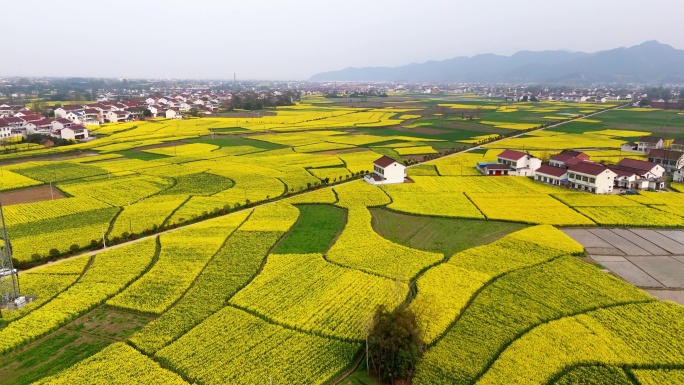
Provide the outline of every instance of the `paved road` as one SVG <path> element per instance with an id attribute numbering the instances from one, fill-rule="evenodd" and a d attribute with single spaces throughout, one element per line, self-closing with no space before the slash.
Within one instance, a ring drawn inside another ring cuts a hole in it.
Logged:
<path id="1" fill-rule="evenodd" d="M 584 246 L 587 253 L 591 258 L 631 284 L 645 289 L 658 298 L 665 300 L 671 300 L 684 304 L 684 230 L 620 229 L 601 229 L 568 229 L 562 230 L 568 235 Z"/>

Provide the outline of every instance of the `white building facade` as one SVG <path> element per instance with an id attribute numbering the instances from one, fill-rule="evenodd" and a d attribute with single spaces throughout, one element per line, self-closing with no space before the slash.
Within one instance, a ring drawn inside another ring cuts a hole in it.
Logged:
<path id="1" fill-rule="evenodd" d="M 386 184 L 396 184 L 403 183 L 406 176 L 406 166 L 388 157 L 384 156 L 373 162 L 373 172 L 365 176 L 364 180 L 368 183 L 375 185 Z"/>

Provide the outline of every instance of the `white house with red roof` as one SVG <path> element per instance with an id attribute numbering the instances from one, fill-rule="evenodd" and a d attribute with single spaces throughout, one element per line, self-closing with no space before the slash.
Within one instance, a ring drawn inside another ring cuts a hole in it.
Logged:
<path id="1" fill-rule="evenodd" d="M 34 121 L 26 123 L 25 127 L 28 134 L 42 134 L 49 135 L 52 130 L 52 121 L 44 118 L 44 119 L 38 121 Z"/>
<path id="2" fill-rule="evenodd" d="M 664 141 L 661 137 L 647 136 L 642 136 L 639 140 L 637 150 L 643 152 L 647 152 L 653 149 L 660 149 L 664 147 Z"/>
<path id="3" fill-rule="evenodd" d="M 8 139 L 8 138 L 12 137 L 12 128 L 5 124 L 1 122 L 0 123 L 0 140 Z"/>
<path id="4" fill-rule="evenodd" d="M 88 139 L 89 135 L 89 132 L 87 128 L 81 125 L 77 124 L 72 125 L 64 128 L 58 131 L 59 133 L 59 137 L 63 139 L 74 140 L 81 140 Z"/>
<path id="5" fill-rule="evenodd" d="M 549 160 L 549 165 L 557 167 L 568 167 L 572 165 L 576 164 L 582 161 L 589 161 L 589 156 L 581 152 L 570 150 L 562 150 L 561 153 L 551 156 Z"/>
<path id="6" fill-rule="evenodd" d="M 613 191 L 614 183 L 617 174 L 606 166 L 596 163 L 583 161 L 569 167 L 568 170 L 568 181 L 571 188 L 599 194 L 611 193 Z"/>
<path id="7" fill-rule="evenodd" d="M 84 110 L 84 120 L 83 125 L 89 126 L 94 125 L 99 125 L 104 122 L 104 118 L 102 112 L 95 108 L 88 108 Z"/>
<path id="8" fill-rule="evenodd" d="M 652 189 L 659 190 L 665 188 L 665 183 L 662 177 L 665 172 L 665 168 L 658 164 L 646 161 L 626 158 L 613 165 L 608 165 L 608 167 L 617 174 L 615 181 L 615 187 L 634 189 Z"/>
<path id="9" fill-rule="evenodd" d="M 182 118 L 182 114 L 177 110 L 173 108 L 170 108 L 165 111 L 165 116 L 167 119 Z"/>
<path id="10" fill-rule="evenodd" d="M 81 112 L 86 109 L 84 105 L 64 105 L 64 106 L 57 108 L 54 110 L 55 118 L 66 118 L 68 112 Z"/>
<path id="11" fill-rule="evenodd" d="M 406 166 L 386 156 L 382 156 L 382 157 L 373 162 L 373 172 L 365 176 L 364 180 L 368 183 L 375 185 L 386 184 L 396 184 L 403 183 L 406 177 Z"/>
<path id="12" fill-rule="evenodd" d="M 60 119 L 56 119 L 51 122 L 52 130 L 53 131 L 58 131 L 62 130 L 62 129 L 70 126 L 76 124 L 70 120 L 65 118 L 58 118 Z"/>
<path id="13" fill-rule="evenodd" d="M 684 182 L 684 169 L 680 169 L 676 171 L 675 171 L 673 175 L 673 181 L 676 182 Z"/>
<path id="14" fill-rule="evenodd" d="M 567 185 L 568 181 L 568 172 L 566 167 L 561 167 L 553 166 L 549 164 L 542 164 L 535 172 L 535 180 L 539 182 L 545 183 L 557 186 Z"/>
<path id="15" fill-rule="evenodd" d="M 494 173 L 492 174 L 488 173 L 493 166 L 484 165 L 482 169 L 487 171 L 486 175 L 505 175 L 528 176 L 534 176 L 535 171 L 540 167 L 542 163 L 540 159 L 533 156 L 528 153 L 521 152 L 513 150 L 505 150 L 496 157 L 499 164 L 506 165 L 512 168 L 512 172 L 499 174 Z"/>
<path id="16" fill-rule="evenodd" d="M 120 110 L 116 111 L 110 110 L 106 115 L 106 117 L 107 121 L 112 122 L 127 122 L 132 120 L 131 115 L 128 111 Z"/>
<path id="17" fill-rule="evenodd" d="M 665 169 L 662 165 L 642 160 L 624 158 L 614 165 L 608 167 L 612 169 L 614 168 L 632 172 L 642 178 L 662 178 L 665 172 Z"/>

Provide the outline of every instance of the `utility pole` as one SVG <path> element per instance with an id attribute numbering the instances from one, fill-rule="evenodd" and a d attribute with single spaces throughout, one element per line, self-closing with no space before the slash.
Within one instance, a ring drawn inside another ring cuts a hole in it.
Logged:
<path id="1" fill-rule="evenodd" d="M 9 274 L 2 277 L 0 277 L 0 288 L 2 291 L 0 294 L 2 297 L 2 302 L 8 304 L 18 298 L 20 294 L 18 276 L 13 266 L 11 246 L 7 232 L 2 203 L 0 198 L 0 239 L 3 243 L 0 249 L 0 268 L 9 270 Z"/>

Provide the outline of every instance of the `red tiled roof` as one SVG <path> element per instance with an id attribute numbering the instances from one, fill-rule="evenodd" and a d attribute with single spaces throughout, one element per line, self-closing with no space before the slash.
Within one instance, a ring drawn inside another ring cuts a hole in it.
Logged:
<path id="1" fill-rule="evenodd" d="M 648 157 L 650 158 L 654 158 L 672 160 L 677 160 L 681 158 L 684 154 L 683 152 L 674 151 L 661 149 L 654 149 L 649 152 Z"/>
<path id="2" fill-rule="evenodd" d="M 587 155 L 581 152 L 573 150 L 564 150 L 559 154 L 569 155 L 573 157 L 580 157 L 585 158 L 583 157 L 589 158 Z"/>
<path id="3" fill-rule="evenodd" d="M 630 177 L 636 175 L 636 173 L 627 169 L 622 169 L 615 165 L 609 165 L 608 168 L 610 169 L 618 175 L 618 177 Z"/>
<path id="4" fill-rule="evenodd" d="M 657 143 L 662 140 L 663 140 L 662 138 L 651 136 L 642 136 L 639 140 L 639 142 L 646 143 Z"/>
<path id="5" fill-rule="evenodd" d="M 41 126 L 50 125 L 51 123 L 52 122 L 48 119 L 42 119 L 42 120 L 31 122 L 33 124 L 37 126 Z"/>
<path id="6" fill-rule="evenodd" d="M 386 156 L 383 156 L 375 161 L 374 160 L 374 164 L 379 166 L 380 167 L 385 168 L 396 162 L 397 163 L 395 160 Z"/>
<path id="7" fill-rule="evenodd" d="M 72 121 L 68 119 L 64 118 L 60 118 L 53 121 L 56 122 L 64 124 L 72 123 Z"/>
<path id="8" fill-rule="evenodd" d="M 618 166 L 626 167 L 644 171 L 649 171 L 658 165 L 651 162 L 639 160 L 634 159 L 624 158 L 617 163 Z"/>
<path id="9" fill-rule="evenodd" d="M 562 153 L 560 153 L 550 157 L 550 161 L 551 160 L 564 163 L 572 159 L 576 159 L 574 155 Z"/>
<path id="10" fill-rule="evenodd" d="M 513 150 L 506 150 L 504 151 L 498 155 L 498 158 L 501 158 L 509 160 L 519 160 L 526 156 L 527 154 L 525 153 Z"/>
<path id="11" fill-rule="evenodd" d="M 1 119 L 6 123 L 10 124 L 11 123 L 21 123 L 24 121 L 20 118 L 16 117 L 7 117 Z"/>
<path id="12" fill-rule="evenodd" d="M 672 144 L 680 145 L 684 145 L 684 138 L 677 138 L 673 140 Z"/>
<path id="13" fill-rule="evenodd" d="M 569 171 L 571 171 L 589 175 L 593 175 L 595 176 L 600 174 L 609 168 L 598 163 L 588 162 L 580 162 L 575 165 L 570 166 Z"/>
<path id="14" fill-rule="evenodd" d="M 535 173 L 549 175 L 557 177 L 561 177 L 567 173 L 566 169 L 562 167 L 557 167 L 546 164 L 543 164 L 542 166 L 535 171 Z"/>

